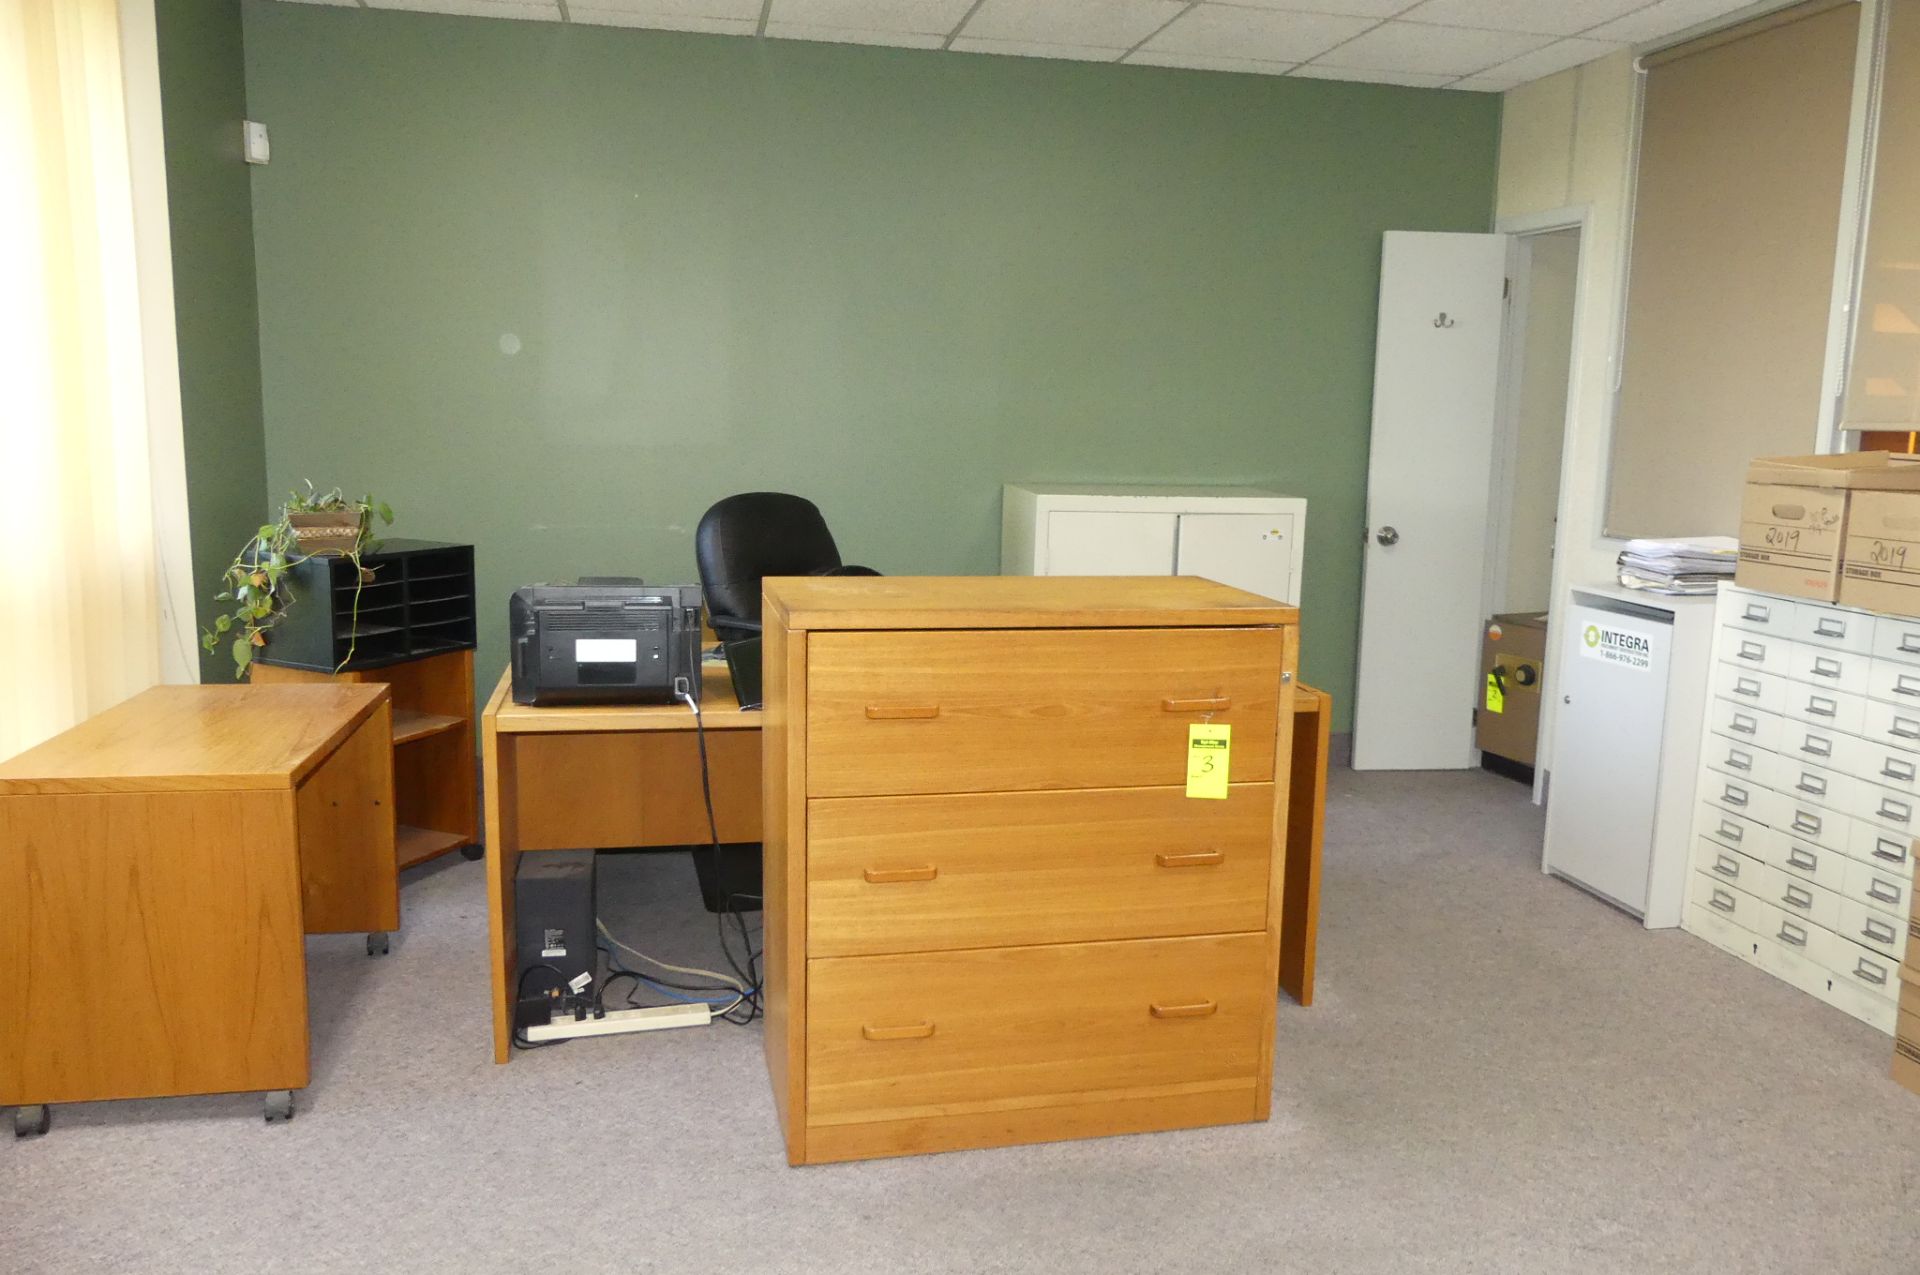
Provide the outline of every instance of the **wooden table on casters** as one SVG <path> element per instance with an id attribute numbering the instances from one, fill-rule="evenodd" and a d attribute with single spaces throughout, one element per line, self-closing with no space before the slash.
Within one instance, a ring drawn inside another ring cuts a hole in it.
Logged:
<path id="1" fill-rule="evenodd" d="M 310 1080 L 304 934 L 397 929 L 390 693 L 385 686 L 158 686 L 0 765 L 0 1103 L 16 1106 L 16 1134 L 45 1133 L 49 1103 L 264 1090 L 269 1120 L 292 1115 L 292 1093 Z"/>
<path id="2" fill-rule="evenodd" d="M 510 676 L 504 673 L 483 711 L 482 726 L 494 1052 L 497 1064 L 510 1060 L 513 980 L 519 960 L 515 938 L 513 885 L 520 854 L 542 850 L 703 844 L 708 838 L 692 713 L 681 705 L 531 707 L 512 702 Z M 1311 798 L 1289 802 L 1279 984 L 1303 1007 L 1312 1003 L 1328 750 L 1332 697 L 1303 683 L 1295 687 L 1291 791 Z M 723 662 L 705 664 L 703 705 L 716 819 L 724 842 L 761 840 L 761 713 L 740 709 Z"/>

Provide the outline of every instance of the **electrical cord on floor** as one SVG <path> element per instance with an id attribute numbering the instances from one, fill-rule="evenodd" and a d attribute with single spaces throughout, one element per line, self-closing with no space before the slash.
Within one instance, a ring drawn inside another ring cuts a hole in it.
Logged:
<path id="1" fill-rule="evenodd" d="M 514 1010 L 515 1020 L 511 1036 L 512 1045 L 517 1049 L 529 1050 L 567 1043 L 565 1038 L 539 1042 L 531 1041 L 525 1038 L 518 1024 L 518 1007 L 525 994 L 527 977 L 542 970 L 552 974 L 557 981 L 557 987 L 553 989 L 562 993 L 560 1001 L 563 1007 L 570 998 L 567 994 L 568 986 L 564 973 L 551 964 L 541 963 L 527 966 L 521 971 L 516 989 Z"/>
<path id="2" fill-rule="evenodd" d="M 603 999 L 606 990 L 617 978 L 632 978 L 637 986 L 627 995 L 626 1003 L 629 1008 L 649 1008 L 636 998 L 639 987 L 644 986 L 675 1003 L 707 1005 L 713 1017 L 726 1017 L 749 999 L 747 993 L 733 986 L 717 987 L 702 987 L 673 982 L 640 973 L 622 966 L 611 949 L 603 946 L 601 950 L 606 953 L 610 972 L 600 986 Z M 727 1018 L 731 1022 L 741 1022 L 736 1018 Z M 717 993 L 717 995 L 699 995 L 699 993 Z"/>
<path id="3" fill-rule="evenodd" d="M 736 978 L 740 980 L 747 1012 L 744 1018 L 729 1017 L 728 1021 L 746 1025 L 763 1014 L 761 981 L 757 975 L 761 953 L 754 948 L 751 933 L 735 901 L 749 899 L 764 902 L 759 894 L 731 893 L 723 898 L 721 910 L 716 919 L 722 951 Z M 722 842 L 719 835 L 713 801 L 709 758 L 704 732 L 704 720 L 698 700 L 688 691 L 676 687 L 675 696 L 689 707 L 695 717 L 697 746 L 700 760 L 703 801 L 714 858 L 715 876 L 723 882 L 726 878 Z M 745 953 L 744 960 L 737 960 L 728 944 L 725 922 L 729 913 L 734 917 Z"/>

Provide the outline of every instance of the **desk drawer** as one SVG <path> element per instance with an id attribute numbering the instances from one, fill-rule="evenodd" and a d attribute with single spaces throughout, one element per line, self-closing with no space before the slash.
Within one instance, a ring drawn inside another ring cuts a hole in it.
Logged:
<path id="1" fill-rule="evenodd" d="M 1728 738 L 1771 750 L 1780 748 L 1783 718 L 1776 712 L 1769 712 L 1724 698 L 1715 698 L 1710 703 L 1708 712 L 1712 731 Z"/>
<path id="2" fill-rule="evenodd" d="M 808 805 L 808 951 L 822 957 L 1251 931 L 1266 928 L 1273 825 L 1272 784 L 1235 785 L 1226 801 L 1188 799 L 1181 788 L 817 799 Z"/>
<path id="3" fill-rule="evenodd" d="M 811 1125 L 834 1125 L 995 1111 L 1007 1113 L 1085 1101 L 1088 1093 L 1145 1098 L 1175 1091 L 1236 1090 L 1268 1083 L 1259 1073 L 1263 1028 L 1275 993 L 1266 971 L 1264 935 L 1237 935 L 814 960 L 808 965 L 807 1113 Z"/>
<path id="4" fill-rule="evenodd" d="M 1185 785 L 1188 725 L 1205 720 L 1233 727 L 1230 774 L 1233 783 L 1272 781 L 1282 656 L 1282 629 L 1030 630 L 813 633 L 807 641 L 808 794 L 831 796 Z"/>

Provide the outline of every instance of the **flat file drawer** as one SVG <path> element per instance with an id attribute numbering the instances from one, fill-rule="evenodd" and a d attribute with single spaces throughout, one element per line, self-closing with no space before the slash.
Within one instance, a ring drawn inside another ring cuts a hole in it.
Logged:
<path id="1" fill-rule="evenodd" d="M 1788 718 L 1843 732 L 1860 733 L 1868 700 L 1864 696 L 1788 681 L 1783 694 L 1782 712 Z"/>
<path id="2" fill-rule="evenodd" d="M 1842 742 L 1844 759 L 1830 763 L 1877 785 L 1909 792 L 1920 792 L 1920 755 L 1877 741 L 1848 736 Z"/>
<path id="3" fill-rule="evenodd" d="M 1920 831 L 1920 797 L 1906 790 L 1889 788 L 1861 781 L 1856 790 L 1853 812 L 1857 819 L 1895 832 L 1910 838 Z"/>
<path id="4" fill-rule="evenodd" d="M 1729 738 L 1749 742 L 1759 747 L 1771 750 L 1778 747 L 1784 720 L 1777 712 L 1767 711 L 1728 699 L 1715 697 L 1710 703 L 1708 711 L 1711 731 Z"/>
<path id="5" fill-rule="evenodd" d="M 1796 760 L 1839 771 L 1855 773 L 1847 761 L 1856 738 L 1828 728 L 1782 718 L 1775 751 L 1788 760 Z"/>
<path id="6" fill-rule="evenodd" d="M 1748 874 L 1746 888 L 1758 885 L 1752 892 L 1766 901 L 1780 908 L 1785 915 L 1830 928 L 1839 928 L 1843 906 L 1849 902 L 1837 894 L 1787 873 L 1769 864 L 1761 864 L 1756 874 Z"/>
<path id="7" fill-rule="evenodd" d="M 1725 627 L 1717 631 L 1715 638 L 1715 654 L 1718 659 L 1736 667 L 1787 677 L 1790 667 L 1790 652 L 1795 649 L 1791 638 L 1784 635 L 1758 633 L 1738 628 Z"/>
<path id="8" fill-rule="evenodd" d="M 1872 646 L 1875 617 L 1866 613 L 1803 602 L 1796 604 L 1792 635 L 1799 641 L 1829 648 L 1866 654 Z"/>
<path id="9" fill-rule="evenodd" d="M 1898 961 L 1881 951 L 1856 943 L 1834 931 L 1819 929 L 1814 932 L 1818 943 L 1812 957 L 1848 985 L 1888 999 L 1897 997 L 1899 988 Z"/>
<path id="10" fill-rule="evenodd" d="M 1227 800 L 1190 800 L 1182 787 L 819 799 L 808 802 L 807 918 L 809 954 L 822 957 L 1264 930 L 1267 920 L 1274 795 L 1272 784 L 1233 785 Z"/>
<path id="11" fill-rule="evenodd" d="M 1920 712 L 1920 665 L 1884 660 L 1874 660 L 1871 665 L 1864 691 L 1871 698 L 1909 707 Z"/>
<path id="12" fill-rule="evenodd" d="M 1735 886 L 1757 896 L 1765 892 L 1767 887 L 1763 875 L 1767 869 L 1767 865 L 1747 855 L 1727 849 L 1707 839 L 1701 839 L 1696 846 L 1695 866 L 1697 870 L 1717 879 L 1720 883 Z"/>
<path id="13" fill-rule="evenodd" d="M 1782 760 L 1777 755 L 1743 742 L 1715 735 L 1710 739 L 1703 752 L 1705 763 L 1712 770 L 1732 778 L 1760 783 L 1770 782 L 1768 777 L 1777 771 Z"/>
<path id="14" fill-rule="evenodd" d="M 1907 926 L 1904 921 L 1868 907 L 1856 900 L 1843 898 L 1838 900 L 1838 917 L 1829 927 L 1850 940 L 1868 947 L 1896 961 L 1900 961 L 1905 951 Z"/>
<path id="15" fill-rule="evenodd" d="M 1847 874 L 1855 861 L 1839 851 L 1780 834 L 1775 834 L 1772 840 L 1761 842 L 1766 848 L 1765 861 L 1788 874 L 1801 878 L 1836 894 L 1844 890 Z"/>
<path id="16" fill-rule="evenodd" d="M 1787 653 L 1787 676 L 1792 680 L 1856 695 L 1865 695 L 1869 691 L 1871 660 L 1867 654 L 1794 644 Z"/>
<path id="17" fill-rule="evenodd" d="M 807 786 L 810 797 L 1184 785 L 1189 725 L 1207 720 L 1232 727 L 1230 775 L 1232 782 L 1272 782 L 1284 630 L 1279 628 L 818 631 L 807 638 Z"/>
<path id="18" fill-rule="evenodd" d="M 1768 932 L 1771 909 L 1756 896 L 1739 889 L 1709 874 L 1695 871 L 1689 886 L 1689 897 L 1693 903 L 1709 909 L 1723 919 L 1754 933 Z"/>
<path id="19" fill-rule="evenodd" d="M 1897 875 L 1912 876 L 1913 837 L 1905 833 L 1889 829 L 1867 821 L 1856 821 L 1847 851 L 1850 858 L 1878 867 L 1882 870 Z"/>
<path id="20" fill-rule="evenodd" d="M 1794 801 L 1812 802 L 1837 812 L 1853 812 L 1866 798 L 1866 792 L 1871 786 L 1842 773 L 1775 754 L 1771 756 L 1770 772 L 1765 778 L 1765 782 Z"/>
<path id="21" fill-rule="evenodd" d="M 1763 808 L 1769 810 L 1773 816 L 1768 825 L 1790 837 L 1844 852 L 1852 835 L 1853 819 L 1790 794 L 1774 794 L 1771 800 L 1763 803 Z"/>
<path id="22" fill-rule="evenodd" d="M 1722 585 L 1723 609 L 1721 613 L 1726 623 L 1751 631 L 1790 637 L 1794 631 L 1796 603 L 1769 595 L 1759 594 Z"/>
<path id="23" fill-rule="evenodd" d="M 1875 622 L 1872 653 L 1876 660 L 1890 660 L 1920 665 L 1920 618 L 1885 616 L 1877 616 Z"/>
<path id="24" fill-rule="evenodd" d="M 1250 1113 L 1256 1086 L 1270 1083 L 1260 1072 L 1264 1017 L 1275 994 L 1261 934 L 1091 944 L 1069 944 L 887 956 L 825 958 L 807 963 L 806 1114 L 811 1127 L 1076 1105 L 1093 1093 L 1120 1100 L 1183 1091 L 1245 1092 Z"/>
<path id="25" fill-rule="evenodd" d="M 1863 862 L 1849 861 L 1841 894 L 1867 906 L 1892 915 L 1905 915 L 1909 910 L 1911 878 L 1896 871 L 1887 871 Z"/>
<path id="26" fill-rule="evenodd" d="M 1717 773 L 1710 773 L 1703 778 L 1702 795 L 1711 805 L 1769 826 L 1774 826 L 1780 809 L 1778 794 L 1756 781 L 1735 778 Z M 1814 819 L 1815 826 L 1823 821 Z"/>
<path id="27" fill-rule="evenodd" d="M 1700 829 L 1704 835 L 1724 846 L 1756 857 L 1767 858 L 1770 841 L 1775 837 L 1770 829 L 1747 817 L 1733 813 L 1708 802 L 1702 807 Z"/>
<path id="28" fill-rule="evenodd" d="M 1714 694 L 1737 704 L 1774 713 L 1785 713 L 1789 682 L 1780 676 L 1742 669 L 1723 663 L 1717 663 L 1713 671 L 1712 689 Z"/>
<path id="29" fill-rule="evenodd" d="M 1869 740 L 1904 748 L 1920 748 L 1920 706 L 1909 707 L 1892 705 L 1884 701 L 1869 699 L 1865 702 L 1862 725 L 1858 732 Z"/>

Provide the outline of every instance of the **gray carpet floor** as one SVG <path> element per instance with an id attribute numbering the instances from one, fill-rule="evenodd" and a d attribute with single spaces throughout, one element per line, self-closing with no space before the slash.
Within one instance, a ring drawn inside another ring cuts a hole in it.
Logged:
<path id="1" fill-rule="evenodd" d="M 406 927 L 389 958 L 369 961 L 354 937 L 310 941 L 315 1078 L 291 1124 L 266 1127 L 254 1095 L 59 1108 L 49 1138 L 0 1144 L 0 1272 L 412 1271 L 857 1272 L 1913 1271 L 1920 1262 L 1920 1099 L 1888 1080 L 1889 1039 L 1679 932 L 1647 933 L 1626 917 L 1537 871 L 1541 820 L 1519 786 L 1479 773 L 1356 776 L 1341 772 L 1330 795 L 1317 1005 L 1279 1011 L 1274 1117 L 1266 1124 L 794 1170 L 783 1163 L 756 1028 L 726 1026 L 577 1043 L 490 1062 L 482 866 L 456 859 L 420 869 L 405 887 Z M 604 915 L 631 942 L 703 966 L 720 955 L 683 853 L 603 858 Z"/>

